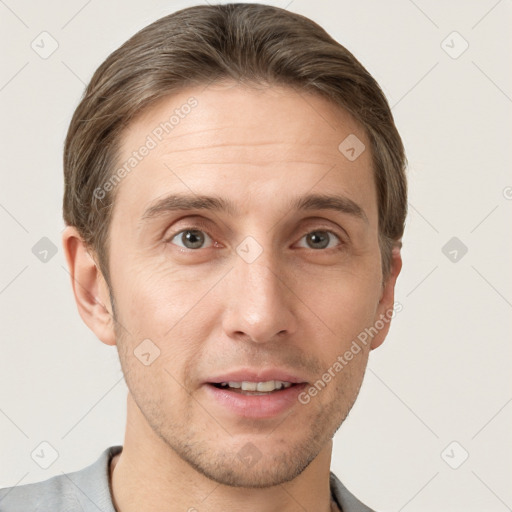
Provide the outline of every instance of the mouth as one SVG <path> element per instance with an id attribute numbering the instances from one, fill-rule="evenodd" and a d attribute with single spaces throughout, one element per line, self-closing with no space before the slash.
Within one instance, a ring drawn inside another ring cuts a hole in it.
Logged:
<path id="1" fill-rule="evenodd" d="M 255 382 L 245 381 L 238 382 L 234 381 L 217 383 L 208 383 L 218 389 L 221 389 L 244 395 L 253 396 L 261 396 L 279 393 L 285 390 L 300 384 L 285 381 L 273 380 L 268 381 Z"/>
<path id="2" fill-rule="evenodd" d="M 257 419 L 266 419 L 278 416 L 299 403 L 297 398 L 301 392 L 306 387 L 307 383 L 291 377 L 287 378 L 291 380 L 279 380 L 275 379 L 265 380 L 221 380 L 205 383 L 205 388 L 208 394 L 210 406 L 217 409 L 224 415 Z M 298 382 L 291 381 L 292 378 Z"/>

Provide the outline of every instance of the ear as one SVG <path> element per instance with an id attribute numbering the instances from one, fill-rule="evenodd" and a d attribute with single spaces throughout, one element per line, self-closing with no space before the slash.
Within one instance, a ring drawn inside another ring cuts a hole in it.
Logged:
<path id="1" fill-rule="evenodd" d="M 76 228 L 72 226 L 66 226 L 62 236 L 62 242 L 70 273 L 73 292 L 80 316 L 85 323 L 104 344 L 115 345 L 115 337 L 114 322 L 112 314 L 108 287 L 97 263 L 92 256 Z"/>
<path id="2" fill-rule="evenodd" d="M 394 309 L 394 293 L 396 281 L 402 267 L 402 262 L 400 250 L 401 244 L 392 248 L 392 257 L 390 273 L 382 287 L 382 293 L 378 305 L 374 322 L 374 326 L 381 327 L 372 339 L 371 346 L 371 350 L 380 346 L 384 341 L 389 331 Z"/>

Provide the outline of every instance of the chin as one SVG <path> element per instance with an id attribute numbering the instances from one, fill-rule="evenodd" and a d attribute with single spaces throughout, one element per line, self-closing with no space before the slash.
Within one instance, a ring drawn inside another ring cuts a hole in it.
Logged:
<path id="1" fill-rule="evenodd" d="M 234 438 L 227 439 L 222 443 L 203 440 L 184 443 L 173 443 L 173 449 L 181 459 L 205 477 L 219 484 L 232 487 L 249 488 L 266 488 L 276 486 L 291 481 L 301 474 L 315 458 L 324 446 L 318 438 L 313 440 L 310 436 L 293 442 L 289 439 L 280 439 L 274 442 L 266 436 L 245 436 L 240 442 L 230 443 Z"/>
<path id="2" fill-rule="evenodd" d="M 283 484 L 294 479 L 304 471 L 311 461 L 305 464 L 301 461 L 293 461 L 287 457 L 287 462 L 281 463 L 274 467 L 262 458 L 252 467 L 248 467 L 235 458 L 230 467 L 226 466 L 223 467 L 217 464 L 197 465 L 195 469 L 209 479 L 214 481 L 219 484 L 232 487 L 249 488 L 267 488 Z"/>

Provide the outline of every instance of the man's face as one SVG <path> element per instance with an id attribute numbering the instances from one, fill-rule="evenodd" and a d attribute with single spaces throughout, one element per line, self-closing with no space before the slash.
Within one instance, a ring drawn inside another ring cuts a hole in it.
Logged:
<path id="1" fill-rule="evenodd" d="M 372 326 L 388 306 L 379 302 L 382 296 L 377 204 L 368 139 L 358 124 L 347 114 L 320 97 L 296 93 L 288 88 L 245 88 L 231 83 L 187 90 L 163 100 L 133 122 L 124 136 L 119 166 L 144 144 L 151 148 L 119 185 L 110 230 L 110 273 L 117 318 L 117 344 L 128 387 L 140 411 L 136 420 L 150 427 L 155 443 L 163 443 L 204 475 L 222 484 L 262 487 L 288 481 L 300 474 L 328 443 L 352 407 L 362 380 L 371 343 L 366 344 L 307 404 L 298 400 L 299 392 L 308 391 L 337 360 L 365 328 Z M 296 383 L 288 389 L 255 396 L 218 387 L 218 381 L 270 381 L 275 374 Z M 328 208 L 297 209 L 291 205 L 308 195 L 338 196 L 359 206 L 360 214 Z M 177 195 L 193 199 L 211 195 L 231 205 L 231 209 L 174 209 L 162 199 Z M 337 149 L 349 134 L 355 134 L 368 148 L 352 162 Z M 166 132 L 157 128 L 192 97 L 198 102 Z"/>

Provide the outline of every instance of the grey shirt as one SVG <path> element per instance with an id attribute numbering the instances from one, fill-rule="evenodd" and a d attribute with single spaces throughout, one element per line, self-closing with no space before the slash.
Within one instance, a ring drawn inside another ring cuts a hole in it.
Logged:
<path id="1" fill-rule="evenodd" d="M 0 512 L 116 512 L 112 502 L 111 491 L 109 483 L 109 464 L 112 457 L 122 451 L 122 446 L 112 446 L 103 451 L 100 457 L 92 464 L 79 471 L 58 475 L 41 482 L 0 489 Z M 330 476 L 331 492 L 340 509 L 344 512 L 374 512 L 353 496 L 331 471 Z"/>

